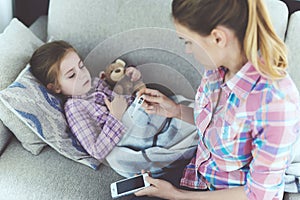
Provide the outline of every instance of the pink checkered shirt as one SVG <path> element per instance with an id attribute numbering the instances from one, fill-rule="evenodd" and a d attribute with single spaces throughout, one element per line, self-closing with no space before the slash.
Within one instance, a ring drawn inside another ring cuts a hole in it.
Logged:
<path id="1" fill-rule="evenodd" d="M 279 81 L 274 81 L 265 78 L 259 74 L 252 64 L 249 61 L 235 76 L 225 83 L 223 83 L 225 72 L 226 70 L 222 67 L 217 70 L 206 71 L 196 95 L 195 112 L 195 122 L 198 128 L 200 139 L 196 155 L 187 166 L 181 181 L 181 185 L 193 188 L 216 190 L 241 186 L 245 186 L 245 191 L 249 199 L 282 199 L 284 188 L 284 178 L 285 171 L 291 161 L 293 145 L 300 133 L 300 125 L 299 92 L 289 76 Z M 220 99 L 217 108 L 216 103 L 218 98 Z"/>

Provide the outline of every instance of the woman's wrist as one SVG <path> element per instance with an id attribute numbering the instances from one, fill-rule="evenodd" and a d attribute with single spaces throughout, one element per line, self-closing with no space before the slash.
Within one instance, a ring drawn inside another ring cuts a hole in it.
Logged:
<path id="1" fill-rule="evenodd" d="M 176 104 L 174 111 L 174 118 L 176 118 L 181 119 L 182 117 L 182 109 L 181 104 Z"/>
<path id="2" fill-rule="evenodd" d="M 172 193 L 172 198 L 170 199 L 175 200 L 181 200 L 186 199 L 185 194 L 184 196 L 185 191 L 181 189 L 175 188 L 175 189 Z"/>
<path id="3" fill-rule="evenodd" d="M 173 117 L 175 117 L 191 124 L 195 124 L 194 119 L 194 114 L 193 114 L 194 112 L 193 107 L 189 107 L 181 104 L 177 104 L 174 113 L 176 112 L 176 116 Z"/>

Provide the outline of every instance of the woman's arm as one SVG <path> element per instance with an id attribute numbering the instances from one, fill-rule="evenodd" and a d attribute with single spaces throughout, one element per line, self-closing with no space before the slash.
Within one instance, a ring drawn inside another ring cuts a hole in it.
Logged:
<path id="1" fill-rule="evenodd" d="M 183 190 L 179 190 L 178 199 L 177 197 L 173 199 L 196 200 L 229 200 L 236 199 L 241 200 L 245 200 L 249 199 L 247 197 L 243 186 L 239 186 L 239 187 L 232 188 L 230 189 L 226 189 L 214 191 L 196 192 Z"/>
<path id="2" fill-rule="evenodd" d="M 170 118 L 177 118 L 182 120 L 191 124 L 194 124 L 193 112 L 193 108 L 179 104 L 176 103 L 172 100 L 157 90 L 150 89 L 146 88 L 142 88 L 137 94 L 137 96 L 139 96 L 144 95 L 144 99 L 145 99 L 143 106 L 146 112 L 150 114 L 154 114 L 164 116 Z"/>
<path id="3" fill-rule="evenodd" d="M 179 104 L 180 114 L 180 115 L 175 118 L 178 118 L 186 122 L 194 125 L 195 123 L 193 113 L 194 113 L 194 109 L 191 107 L 186 106 L 181 104 Z"/>
<path id="4" fill-rule="evenodd" d="M 284 190 L 284 178 L 285 172 L 291 161 L 293 153 L 293 146 L 299 135 L 300 126 L 299 119 L 299 108 L 297 103 L 292 103 L 287 99 L 274 100 L 267 104 L 259 104 L 259 108 L 255 114 L 252 122 L 255 127 L 252 132 L 253 141 L 252 144 L 252 151 L 253 159 L 249 166 L 251 167 L 248 174 L 246 190 L 249 194 L 249 198 L 253 198 L 256 196 L 263 196 L 272 199 L 276 196 L 278 198 L 282 198 Z"/>
<path id="5" fill-rule="evenodd" d="M 166 181 L 160 179 L 156 179 L 149 177 L 147 177 L 147 181 L 151 184 L 151 186 L 135 193 L 135 195 L 140 196 L 145 196 L 143 195 L 159 197 L 164 199 L 181 200 L 233 200 L 231 199 L 247 200 L 247 197 L 243 186 L 238 187 L 230 189 L 219 190 L 215 191 L 190 191 L 179 189 L 173 186 L 173 185 Z"/>

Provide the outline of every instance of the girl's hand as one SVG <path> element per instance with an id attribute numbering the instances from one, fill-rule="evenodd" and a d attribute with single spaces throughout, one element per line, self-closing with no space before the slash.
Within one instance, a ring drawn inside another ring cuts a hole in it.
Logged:
<path id="1" fill-rule="evenodd" d="M 126 68 L 125 74 L 129 77 L 130 77 L 131 81 L 134 82 L 140 79 L 141 77 L 141 72 L 137 69 L 134 67 L 130 67 Z"/>
<path id="2" fill-rule="evenodd" d="M 116 95 L 112 101 L 111 102 L 106 98 L 104 99 L 105 103 L 109 110 L 111 114 L 117 118 L 119 120 L 121 120 L 123 115 L 126 110 L 128 105 L 126 100 L 124 96 L 120 95 Z"/>
<path id="3" fill-rule="evenodd" d="M 155 114 L 163 116 L 170 118 L 177 117 L 175 118 L 180 118 L 181 112 L 180 105 L 175 103 L 175 102 L 156 90 L 146 88 L 142 88 L 137 94 L 137 96 L 145 95 L 144 96 L 144 100 L 145 99 L 143 106 L 143 107 L 147 113 L 151 114 Z"/>
<path id="4" fill-rule="evenodd" d="M 152 185 L 135 193 L 136 196 L 153 196 L 165 199 L 174 199 L 173 197 L 177 196 L 177 195 L 179 191 L 178 189 L 168 182 L 160 179 L 155 179 L 149 176 L 150 177 L 146 177 L 146 180 Z"/>

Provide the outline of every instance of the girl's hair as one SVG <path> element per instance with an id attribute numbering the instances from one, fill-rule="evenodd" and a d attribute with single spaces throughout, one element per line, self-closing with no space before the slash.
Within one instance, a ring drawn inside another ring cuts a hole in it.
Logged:
<path id="1" fill-rule="evenodd" d="M 262 0 L 173 0 L 172 7 L 172 14 L 175 21 L 202 36 L 208 36 L 215 27 L 221 25 L 233 30 L 240 43 L 241 47 L 244 51 L 248 60 L 252 62 L 252 63 L 261 74 L 275 79 L 284 77 L 286 73 L 287 61 L 286 48 L 284 43 L 276 34 L 265 6 Z"/>
<path id="2" fill-rule="evenodd" d="M 52 41 L 54 42 L 47 43 L 38 48 L 33 54 L 29 62 L 31 67 L 30 68 L 31 72 L 40 82 L 46 86 L 50 83 L 54 84 L 57 88 L 59 85 L 58 80 L 57 76 L 58 77 L 60 69 L 60 65 L 62 60 L 67 53 L 71 51 L 76 51 L 70 44 L 64 41 Z"/>

